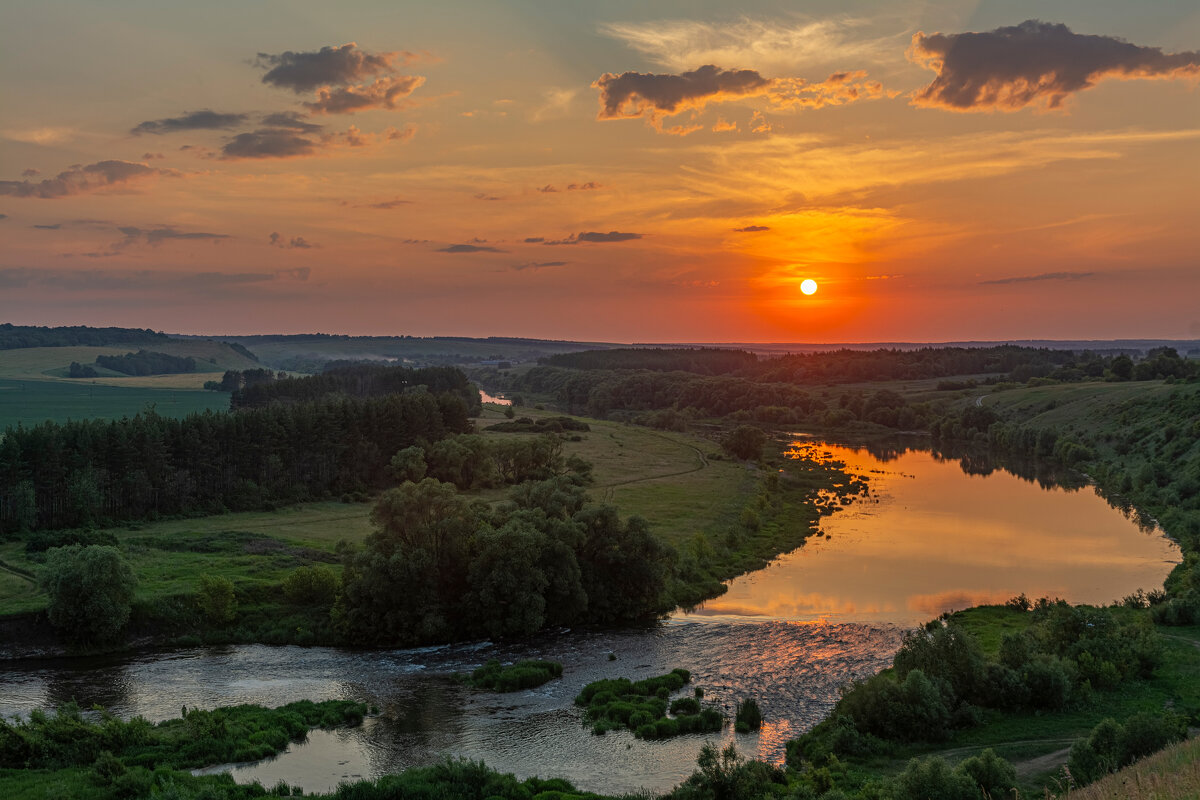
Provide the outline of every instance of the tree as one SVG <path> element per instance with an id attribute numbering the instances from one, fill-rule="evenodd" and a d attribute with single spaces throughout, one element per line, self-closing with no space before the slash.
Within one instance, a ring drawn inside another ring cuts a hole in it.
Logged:
<path id="1" fill-rule="evenodd" d="M 117 638 L 128 621 L 137 580 L 131 567 L 116 547 L 101 545 L 72 545 L 49 549 L 41 576 L 41 585 L 49 596 L 48 615 L 51 623 L 64 637 L 77 642 L 106 642 Z"/>
<path id="2" fill-rule="evenodd" d="M 766 440 L 766 435 L 761 429 L 748 425 L 741 425 L 726 435 L 722 442 L 723 449 L 732 456 L 742 460 L 758 459 Z"/>

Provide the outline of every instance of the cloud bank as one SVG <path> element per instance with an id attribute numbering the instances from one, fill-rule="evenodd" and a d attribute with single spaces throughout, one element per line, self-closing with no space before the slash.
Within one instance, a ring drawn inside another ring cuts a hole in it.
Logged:
<path id="1" fill-rule="evenodd" d="M 986 32 L 915 34 L 907 54 L 910 60 L 938 73 L 936 79 L 913 95 L 913 104 L 959 111 L 1016 111 L 1031 105 L 1058 109 L 1068 97 L 1106 79 L 1167 79 L 1200 76 L 1200 51 L 1165 54 L 1160 48 L 1138 46 L 1115 37 L 1073 33 L 1066 25 L 1029 20 L 1017 25 Z"/>

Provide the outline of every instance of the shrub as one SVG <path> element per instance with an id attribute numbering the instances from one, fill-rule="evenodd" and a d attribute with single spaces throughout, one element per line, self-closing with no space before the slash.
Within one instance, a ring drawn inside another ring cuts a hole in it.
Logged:
<path id="1" fill-rule="evenodd" d="M 64 636 L 75 641 L 111 641 L 120 634 L 129 619 L 136 581 L 133 570 L 117 548 L 105 545 L 76 545 L 48 549 L 40 583 L 49 596 L 48 616 L 52 625 Z"/>
<path id="2" fill-rule="evenodd" d="M 304 566 L 292 571 L 283 581 L 282 587 L 285 598 L 290 603 L 298 605 L 308 605 L 331 606 L 335 598 L 338 587 L 338 578 L 329 568 L 320 566 Z"/>
<path id="3" fill-rule="evenodd" d="M 237 602 L 233 583 L 226 577 L 204 574 L 199 577 L 197 593 L 197 604 L 208 623 L 214 625 L 225 625 L 235 618 L 237 610 Z"/>
<path id="4" fill-rule="evenodd" d="M 736 710 L 735 720 L 737 725 L 745 725 L 748 730 L 756 730 L 760 729 L 763 721 L 761 711 L 756 701 L 752 698 L 748 698 L 738 703 Z"/>

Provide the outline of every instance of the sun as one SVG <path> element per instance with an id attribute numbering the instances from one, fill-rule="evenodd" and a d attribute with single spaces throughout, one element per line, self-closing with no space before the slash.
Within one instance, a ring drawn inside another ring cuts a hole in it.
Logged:
<path id="1" fill-rule="evenodd" d="M 814 279 L 806 279 L 801 282 L 800 287 L 801 291 L 806 295 L 812 295 L 817 291 L 818 285 Z"/>

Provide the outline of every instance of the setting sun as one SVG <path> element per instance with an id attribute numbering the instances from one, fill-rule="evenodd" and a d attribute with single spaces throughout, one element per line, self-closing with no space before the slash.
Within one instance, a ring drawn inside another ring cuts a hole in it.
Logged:
<path id="1" fill-rule="evenodd" d="M 818 286 L 815 280 L 811 279 L 805 279 L 800 286 L 801 291 L 806 295 L 812 295 L 818 290 Z"/>

